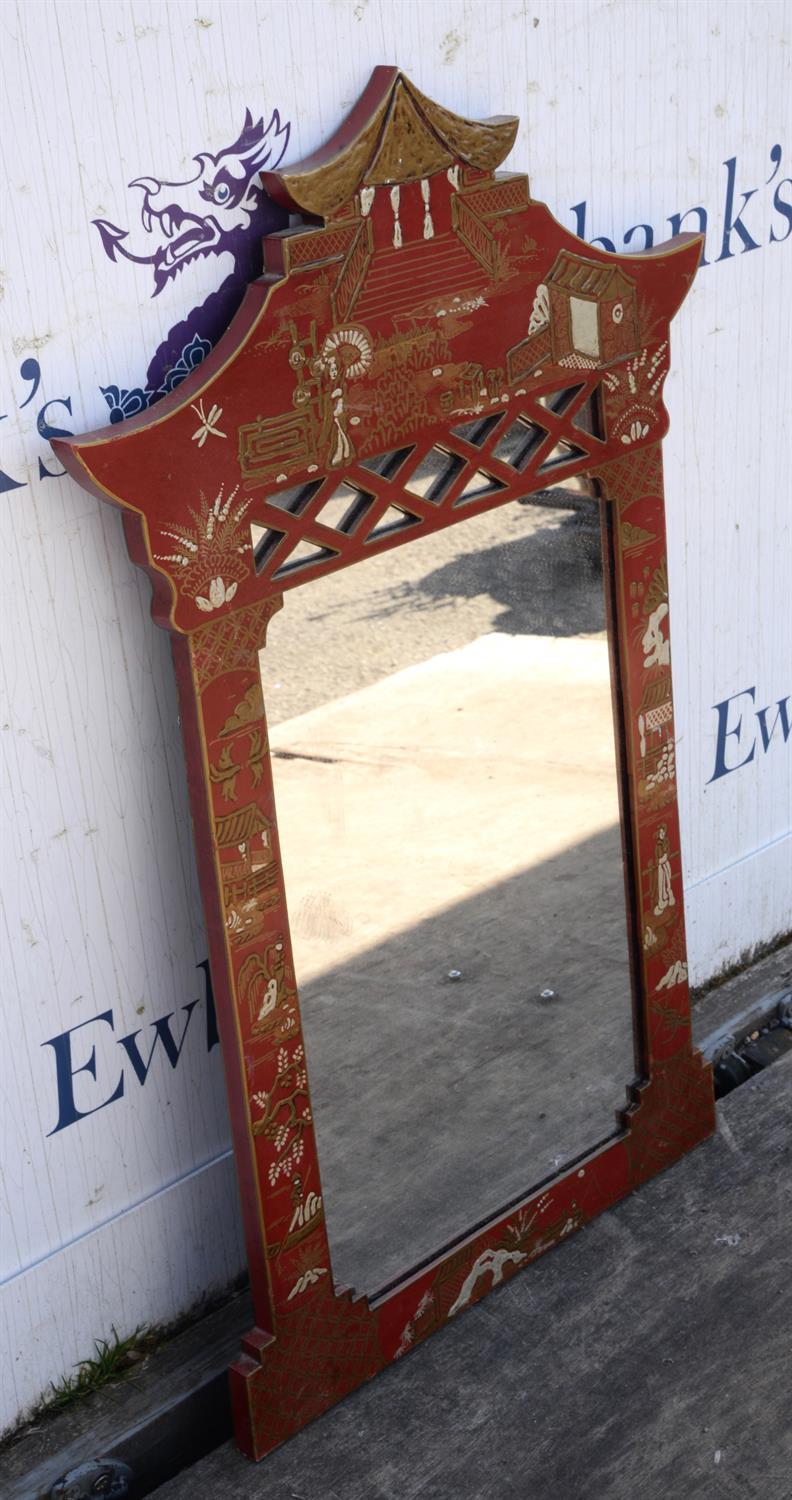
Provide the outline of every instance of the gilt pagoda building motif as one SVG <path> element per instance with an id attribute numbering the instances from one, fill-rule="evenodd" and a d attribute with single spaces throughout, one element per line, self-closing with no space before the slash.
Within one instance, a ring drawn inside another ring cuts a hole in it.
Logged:
<path id="1" fill-rule="evenodd" d="M 668 424 L 661 391 L 669 366 L 669 324 L 694 278 L 702 238 L 687 234 L 642 255 L 609 255 L 577 239 L 532 197 L 526 175 L 498 170 L 516 142 L 516 118 L 467 121 L 430 101 L 396 68 L 380 67 L 338 133 L 310 159 L 263 177 L 267 189 L 297 220 L 264 240 L 264 271 L 209 358 L 157 406 L 124 423 L 53 445 L 77 481 L 122 510 L 130 555 L 152 579 L 154 619 L 172 634 L 199 866 L 239 1176 L 256 1323 L 231 1374 L 237 1434 L 244 1451 L 259 1457 L 490 1287 L 492 1279 L 474 1273 L 508 1241 L 505 1276 L 678 1156 L 713 1128 L 712 1088 L 691 1043 L 674 766 L 661 442 Z M 624 828 L 629 855 L 640 1078 L 618 1134 L 599 1148 L 589 1177 L 563 1171 L 544 1192 L 541 1215 L 531 1194 L 371 1302 L 333 1288 L 292 956 L 258 663 L 269 619 L 292 588 L 551 485 L 584 477 L 604 501 L 614 665 L 623 747 Z M 662 845 L 664 908 L 656 919 L 658 848 Z"/>

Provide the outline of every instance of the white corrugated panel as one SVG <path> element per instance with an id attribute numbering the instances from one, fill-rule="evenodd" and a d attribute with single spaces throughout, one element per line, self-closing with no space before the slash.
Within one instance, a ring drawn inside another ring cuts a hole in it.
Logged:
<path id="1" fill-rule="evenodd" d="M 0 269 L 3 546 L 0 550 L 3 854 L 0 895 L 5 943 L 0 1309 L 6 1363 L 0 1427 L 11 1424 L 109 1329 L 169 1319 L 233 1278 L 242 1264 L 221 1072 L 200 964 L 205 954 L 168 642 L 149 622 L 147 586 L 127 560 L 118 519 L 61 476 L 45 441 L 48 430 L 81 431 L 108 419 L 108 406 L 140 387 L 166 333 L 184 320 L 188 344 L 196 310 L 235 268 L 231 255 L 208 255 L 155 291 L 151 266 L 105 253 L 95 219 L 132 231 L 123 248 L 146 251 L 138 176 L 181 183 L 200 169 L 193 156 L 231 146 L 246 117 L 291 120 L 290 160 L 317 146 L 355 99 L 375 63 L 396 60 L 427 93 L 467 116 L 516 111 L 524 122 L 511 163 L 530 171 L 533 190 L 569 227 L 631 249 L 670 233 L 672 216 L 706 209 L 709 257 L 678 320 L 667 400 L 673 420 L 667 462 L 675 680 L 691 970 L 696 984 L 792 927 L 792 741 L 779 718 L 766 748 L 762 736 L 792 692 L 790 429 L 792 320 L 792 12 L 790 5 L 624 0 L 487 0 L 335 0 L 331 3 L 66 3 L 5 7 L 0 18 L 5 98 L 2 107 L 3 241 Z M 743 693 L 722 715 L 730 769 L 714 781 L 720 703 Z M 73 1069 L 74 1120 L 64 1122 L 64 1083 Z M 169 1015 L 174 1063 L 152 1024 Z"/>

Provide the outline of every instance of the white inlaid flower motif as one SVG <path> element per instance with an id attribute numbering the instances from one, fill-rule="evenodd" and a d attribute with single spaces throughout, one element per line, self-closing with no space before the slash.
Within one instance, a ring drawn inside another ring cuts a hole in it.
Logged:
<path id="1" fill-rule="evenodd" d="M 196 605 L 202 612 L 210 612 L 232 601 L 237 591 L 238 585 L 235 581 L 226 585 L 221 577 L 217 577 L 211 580 L 208 598 L 204 596 L 196 596 Z"/>

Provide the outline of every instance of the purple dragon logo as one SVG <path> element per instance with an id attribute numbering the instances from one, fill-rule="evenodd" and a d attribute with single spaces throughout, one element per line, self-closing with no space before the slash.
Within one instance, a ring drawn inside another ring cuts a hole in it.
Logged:
<path id="1" fill-rule="evenodd" d="M 184 181 L 167 181 L 148 176 L 138 177 L 128 185 L 143 192 L 138 236 L 103 219 L 94 220 L 106 254 L 113 263 L 120 259 L 151 267 L 154 298 L 192 262 L 209 256 L 231 257 L 231 266 L 220 286 L 168 333 L 149 364 L 145 387 L 124 390 L 114 385 L 101 388 L 114 423 L 147 407 L 174 388 L 208 354 L 240 304 L 246 286 L 262 269 L 261 237 L 287 223 L 287 215 L 265 193 L 257 177 L 265 166 L 274 170 L 286 151 L 290 128 L 275 109 L 266 127 L 262 117 L 255 123 L 248 109 L 239 139 L 215 155 L 205 151 L 193 157 L 198 171 Z"/>

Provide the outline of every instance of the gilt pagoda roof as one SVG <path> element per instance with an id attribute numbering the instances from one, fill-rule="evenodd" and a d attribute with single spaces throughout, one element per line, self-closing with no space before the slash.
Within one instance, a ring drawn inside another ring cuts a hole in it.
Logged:
<path id="1" fill-rule="evenodd" d="M 315 153 L 286 171 L 264 175 L 267 187 L 278 200 L 313 215 L 326 217 L 343 206 L 362 188 L 405 183 L 429 176 L 460 163 L 490 173 L 502 163 L 514 144 L 519 124 L 518 117 L 506 116 L 474 121 L 460 117 L 424 96 L 397 68 L 378 67 L 356 106 L 331 139 Z"/>

